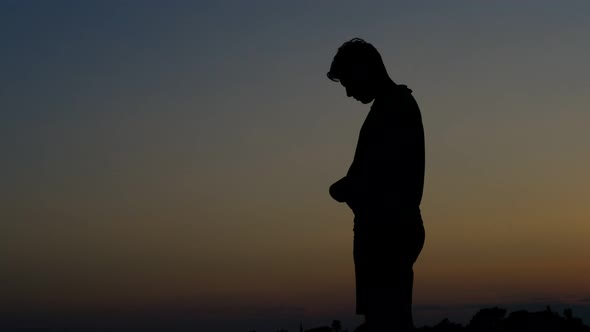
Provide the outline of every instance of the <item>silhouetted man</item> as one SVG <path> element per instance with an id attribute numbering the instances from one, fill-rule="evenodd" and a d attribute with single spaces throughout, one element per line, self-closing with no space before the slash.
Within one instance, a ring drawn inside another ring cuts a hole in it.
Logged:
<path id="1" fill-rule="evenodd" d="M 404 331 L 413 329 L 412 309 L 413 265 L 422 249 L 425 235 L 419 207 L 423 191 L 425 163 L 424 132 L 419 108 L 409 89 L 403 85 L 398 85 L 390 79 L 379 53 L 372 45 L 356 38 L 345 43 L 338 49 L 327 75 L 332 80 L 341 83 L 345 88 L 348 97 L 352 97 L 364 104 L 373 103 L 361 129 L 354 158 L 347 175 L 330 187 L 330 195 L 339 202 L 346 202 L 354 214 L 354 255 L 356 286 L 356 313 L 365 316 L 365 329 L 369 331 Z"/>

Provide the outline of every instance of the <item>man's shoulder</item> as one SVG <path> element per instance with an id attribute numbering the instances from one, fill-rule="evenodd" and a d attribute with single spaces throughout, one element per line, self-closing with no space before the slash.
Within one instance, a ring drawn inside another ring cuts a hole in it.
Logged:
<path id="1" fill-rule="evenodd" d="M 412 104 L 410 103 L 415 100 L 412 94 L 413 91 L 405 85 L 397 85 L 391 90 L 393 90 L 391 94 L 390 95 L 391 100 L 398 105 L 405 105 Z"/>
<path id="2" fill-rule="evenodd" d="M 377 109 L 378 112 L 383 111 L 388 113 L 392 111 L 396 113 L 413 110 L 417 105 L 415 100 L 412 94 L 412 90 L 405 85 L 393 85 L 389 90 L 388 88 L 388 93 L 384 94 L 377 99 L 373 105 L 372 109 Z"/>

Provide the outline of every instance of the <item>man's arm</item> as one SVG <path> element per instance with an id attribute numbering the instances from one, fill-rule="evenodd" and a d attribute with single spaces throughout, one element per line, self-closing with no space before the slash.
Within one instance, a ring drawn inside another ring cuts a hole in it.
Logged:
<path id="1" fill-rule="evenodd" d="M 348 196 L 348 180 L 346 176 L 345 176 L 330 186 L 329 191 L 330 194 L 333 199 L 341 203 L 346 201 Z"/>

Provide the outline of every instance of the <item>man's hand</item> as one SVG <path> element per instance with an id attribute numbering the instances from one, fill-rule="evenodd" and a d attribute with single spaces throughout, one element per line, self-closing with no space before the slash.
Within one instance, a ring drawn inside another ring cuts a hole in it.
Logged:
<path id="1" fill-rule="evenodd" d="M 339 202 L 345 202 L 347 199 L 347 190 L 348 192 L 347 184 L 347 179 L 348 178 L 344 177 L 343 178 L 336 182 L 330 186 L 329 191 L 330 194 L 333 199 Z"/>

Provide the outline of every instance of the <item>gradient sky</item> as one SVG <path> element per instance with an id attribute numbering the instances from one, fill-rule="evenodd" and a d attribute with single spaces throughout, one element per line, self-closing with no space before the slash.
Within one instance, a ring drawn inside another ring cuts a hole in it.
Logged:
<path id="1" fill-rule="evenodd" d="M 416 323 L 434 323 L 447 316 L 460 321 L 476 312 L 478 306 L 569 305 L 590 324 L 590 176 L 590 126 L 589 1 L 576 1 L 356 1 L 0 1 L 0 201 L 0 312 L 3 317 L 70 317 L 76 313 L 87 315 L 165 312 L 216 326 L 217 331 L 267 330 L 328 323 L 337 318 L 354 323 L 354 280 L 352 256 L 352 212 L 329 197 L 328 186 L 347 172 L 368 106 L 347 98 L 344 89 L 325 76 L 337 47 L 354 36 L 363 38 L 377 46 L 394 81 L 410 86 L 421 108 L 426 135 L 427 165 L 422 209 L 427 233 L 426 245 L 415 267 Z"/>

